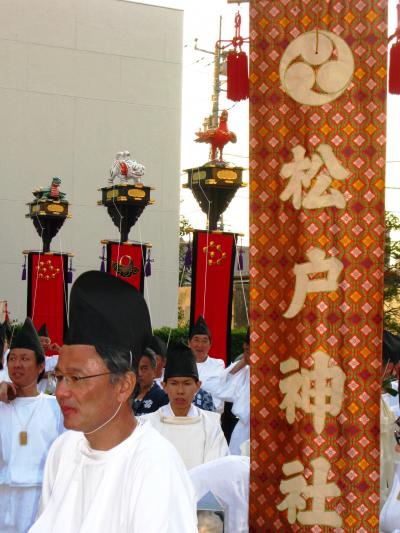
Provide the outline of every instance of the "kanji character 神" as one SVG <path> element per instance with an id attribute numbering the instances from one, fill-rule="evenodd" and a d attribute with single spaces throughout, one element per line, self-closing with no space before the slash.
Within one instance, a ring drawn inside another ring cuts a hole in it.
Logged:
<path id="1" fill-rule="evenodd" d="M 331 360 L 328 354 L 323 351 L 319 350 L 312 354 L 314 361 L 313 370 L 302 368 L 298 371 L 289 375 L 280 381 L 279 386 L 284 398 L 280 405 L 281 409 L 286 410 L 286 419 L 291 425 L 295 420 L 296 409 L 301 409 L 305 413 L 312 414 L 314 430 L 320 435 L 324 428 L 327 414 L 337 416 L 340 412 L 344 394 L 345 373 L 338 365 L 330 365 Z M 299 369 L 299 363 L 295 358 L 290 358 L 280 364 L 282 374 L 288 374 Z"/>

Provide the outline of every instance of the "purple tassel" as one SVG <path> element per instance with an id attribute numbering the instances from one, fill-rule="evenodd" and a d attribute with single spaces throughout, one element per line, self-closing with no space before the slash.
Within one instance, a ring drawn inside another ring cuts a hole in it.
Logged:
<path id="1" fill-rule="evenodd" d="M 151 259 L 151 253 L 149 249 L 145 265 L 145 277 L 147 277 L 151 276 L 152 271 L 151 270 L 151 264 L 154 260 Z"/>
<path id="2" fill-rule="evenodd" d="M 26 280 L 26 274 L 27 276 L 26 269 L 26 255 L 24 258 L 24 264 L 22 266 L 22 274 L 21 278 L 23 282 L 24 281 Z"/>
<path id="3" fill-rule="evenodd" d="M 100 270 L 101 272 L 105 272 L 105 246 L 103 246 L 102 251 L 102 256 L 100 256 L 101 261 Z"/>
<path id="4" fill-rule="evenodd" d="M 73 279 L 73 273 L 72 262 L 72 258 L 70 258 L 69 269 L 68 267 L 67 278 L 67 283 L 70 284 L 72 283 Z"/>
<path id="5" fill-rule="evenodd" d="M 192 264 L 192 250 L 191 245 L 189 240 L 187 247 L 187 248 L 184 259 L 184 264 L 185 268 L 190 268 Z"/>
<path id="6" fill-rule="evenodd" d="M 239 251 L 238 262 L 238 269 L 239 271 L 243 271 L 244 266 L 243 255 L 244 253 L 242 247 L 241 247 Z"/>

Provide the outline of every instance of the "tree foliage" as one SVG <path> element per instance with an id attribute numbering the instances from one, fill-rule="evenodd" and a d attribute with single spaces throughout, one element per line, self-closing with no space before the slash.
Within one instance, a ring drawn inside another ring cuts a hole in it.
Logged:
<path id="1" fill-rule="evenodd" d="M 391 213 L 386 213 L 385 218 L 386 224 L 385 247 L 384 289 L 384 327 L 393 333 L 399 335 L 400 333 L 400 240 L 393 240 L 393 233 L 400 230 L 400 219 Z"/>

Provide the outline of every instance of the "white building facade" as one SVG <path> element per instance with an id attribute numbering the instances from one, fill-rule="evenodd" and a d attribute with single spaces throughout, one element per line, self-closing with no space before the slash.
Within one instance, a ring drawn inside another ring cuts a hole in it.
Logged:
<path id="1" fill-rule="evenodd" d="M 67 194 L 72 216 L 53 240 L 51 250 L 74 252 L 75 277 L 83 271 L 100 268 L 101 239 L 117 239 L 119 234 L 104 208 L 96 205 L 101 196 L 97 189 L 106 185 L 108 170 L 117 151 L 129 150 L 133 158 L 146 166 L 144 184 L 155 187 L 152 196 L 156 205 L 148 206 L 130 233 L 130 239 L 152 243 L 152 276 L 145 279 L 145 294 L 155 327 L 176 325 L 178 292 L 179 188 L 183 11 L 138 4 L 123 0 L 0 0 L 0 157 L 1 163 L 0 210 L 0 300 L 7 300 L 11 318 L 21 320 L 25 317 L 27 286 L 21 279 L 22 250 L 40 249 L 41 243 L 31 221 L 24 216 L 28 211 L 26 204 L 33 199 L 32 190 L 49 185 L 52 176 L 61 176 L 61 190 Z"/>

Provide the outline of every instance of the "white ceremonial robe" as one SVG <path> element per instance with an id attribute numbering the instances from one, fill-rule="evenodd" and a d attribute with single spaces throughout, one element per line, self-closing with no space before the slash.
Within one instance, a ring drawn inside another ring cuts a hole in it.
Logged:
<path id="1" fill-rule="evenodd" d="M 175 446 L 181 457 L 186 467 L 190 469 L 196 466 L 229 454 L 228 446 L 220 424 L 220 415 L 217 413 L 206 411 L 192 405 L 186 417 L 176 417 L 171 408 L 169 403 L 155 412 L 140 417 L 140 423 L 148 423 Z"/>
<path id="2" fill-rule="evenodd" d="M 4 381 L 9 382 L 11 381 L 9 377 L 7 365 L 7 359 L 9 351 L 9 349 L 8 349 L 4 352 L 3 357 L 3 368 L 4 369 L 0 370 L 0 382 Z"/>
<path id="3" fill-rule="evenodd" d="M 241 455 L 241 444 L 250 438 L 250 367 L 247 365 L 240 370 L 235 374 L 229 373 L 238 362 L 234 362 L 219 375 L 219 381 L 214 380 L 213 385 L 219 392 L 219 397 L 225 401 L 232 402 L 232 413 L 239 419 L 232 433 L 229 447 L 231 455 Z"/>
<path id="4" fill-rule="evenodd" d="M 59 355 L 55 354 L 55 355 L 45 357 L 45 371 L 46 373 L 51 372 L 53 372 L 58 362 Z M 48 380 L 47 378 L 43 378 L 38 384 L 38 391 L 50 394 L 54 394 L 54 390 L 51 390 L 51 388 L 49 385 Z"/>
<path id="5" fill-rule="evenodd" d="M 197 533 L 195 501 L 192 486 L 186 470 L 175 449 L 151 427 L 138 425 L 129 437 L 109 451 L 92 450 L 82 432 L 69 431 L 56 440 L 50 450 L 46 464 L 40 515 L 37 521 L 30 529 L 31 533 Z"/>
<path id="6" fill-rule="evenodd" d="M 197 368 L 199 376 L 199 380 L 201 381 L 201 388 L 208 392 L 212 395 L 216 412 L 222 413 L 224 406 L 224 401 L 219 396 L 218 386 L 221 374 L 224 372 L 225 366 L 223 360 L 207 356 L 207 359 L 201 363 L 197 363 Z"/>
<path id="7" fill-rule="evenodd" d="M 53 442 L 63 431 L 63 419 L 56 398 L 41 394 L 34 397 L 19 397 L 8 404 L 0 402 L 0 533 L 25 533 L 33 523 L 37 513 L 39 502 L 45 462 L 48 451 Z M 22 430 L 27 431 L 27 445 L 20 445 L 19 435 Z"/>
<path id="8" fill-rule="evenodd" d="M 248 512 L 250 461 L 249 457 L 230 456 L 218 459 L 192 469 L 189 473 L 195 490 L 197 502 L 206 494 L 211 491 L 224 510 L 224 533 L 248 533 Z"/>
<path id="9" fill-rule="evenodd" d="M 390 395 L 386 394 L 381 396 L 380 425 L 380 507 L 382 508 L 389 494 L 392 485 L 396 455 L 394 447 L 395 443 L 394 432 L 396 416 L 383 397 Z"/>
<path id="10" fill-rule="evenodd" d="M 380 516 L 380 524 L 379 531 L 382 533 L 400 533 L 400 502 L 399 498 L 400 492 L 400 462 L 396 462 L 394 470 L 394 474 L 392 486 L 388 497 L 382 509 Z M 400 454 L 396 454 L 396 460 L 400 461 Z"/>

